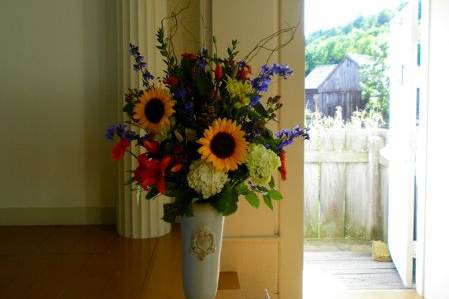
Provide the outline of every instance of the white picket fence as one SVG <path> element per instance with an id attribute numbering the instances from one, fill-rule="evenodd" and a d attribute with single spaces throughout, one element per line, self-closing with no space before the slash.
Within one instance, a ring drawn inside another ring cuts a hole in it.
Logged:
<path id="1" fill-rule="evenodd" d="M 373 129 L 345 128 L 347 129 L 315 129 L 310 132 L 312 139 L 305 144 L 305 238 L 341 238 L 369 240 L 374 239 L 384 239 L 386 232 L 388 189 L 388 163 L 380 155 L 379 151 L 386 144 L 387 130 Z"/>

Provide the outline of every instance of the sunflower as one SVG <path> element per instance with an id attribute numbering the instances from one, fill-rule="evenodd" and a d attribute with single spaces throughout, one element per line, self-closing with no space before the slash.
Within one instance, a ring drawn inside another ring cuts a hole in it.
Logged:
<path id="1" fill-rule="evenodd" d="M 160 88 L 151 88 L 153 89 L 146 90 L 137 103 L 134 108 L 134 118 L 139 125 L 152 133 L 157 133 L 165 126 L 169 125 L 171 116 L 173 115 L 174 111 L 173 107 L 174 103 L 169 94 L 164 90 Z"/>
<path id="2" fill-rule="evenodd" d="M 204 133 L 203 137 L 198 140 L 198 143 L 202 145 L 197 151 L 202 155 L 202 159 L 207 160 L 213 164 L 216 169 L 225 171 L 232 170 L 236 170 L 239 164 L 243 163 L 247 152 L 248 144 L 244 137 L 244 133 L 239 126 L 230 120 L 224 119 L 217 119 L 212 124 Z"/>

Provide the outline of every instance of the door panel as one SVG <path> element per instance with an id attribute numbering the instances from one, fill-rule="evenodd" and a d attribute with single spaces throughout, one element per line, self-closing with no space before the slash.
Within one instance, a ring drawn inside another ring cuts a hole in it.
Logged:
<path id="1" fill-rule="evenodd" d="M 288 148 L 289 181 L 280 183 L 280 187 L 285 199 L 272 211 L 262 204 L 257 211 L 244 202 L 240 202 L 237 214 L 226 219 L 222 263 L 223 270 L 238 272 L 242 290 L 248 299 L 263 298 L 265 288 L 269 290 L 271 298 L 288 299 L 300 298 L 302 242 L 303 182 L 303 146 L 299 143 Z M 228 1 L 210 1 L 211 21 L 212 34 L 217 38 L 219 54 L 223 55 L 226 48 L 230 44 L 232 39 L 239 39 L 239 57 L 243 58 L 261 39 L 288 25 L 296 25 L 302 18 L 302 0 L 254 0 L 246 1 L 230 0 Z M 280 93 L 284 100 L 279 123 L 273 123 L 272 128 L 276 130 L 281 127 L 292 127 L 297 123 L 303 124 L 303 89 L 304 49 L 301 23 L 296 38 L 280 54 L 276 53 L 272 56 L 271 63 L 288 63 L 295 72 L 295 76 L 281 83 L 274 79 L 270 93 L 275 94 Z M 261 51 L 260 55 L 249 63 L 253 66 L 253 76 L 257 75 L 261 65 L 266 62 L 267 52 Z M 273 40 L 269 47 L 275 46 L 286 40 L 287 36 Z"/>
<path id="2" fill-rule="evenodd" d="M 393 21 L 391 28 L 391 38 L 389 51 L 391 88 L 390 99 L 390 117 L 389 144 L 387 150 L 389 157 L 389 195 L 388 218 L 388 240 L 390 253 L 403 282 L 408 287 L 412 286 L 413 257 L 412 252 L 414 210 L 415 170 L 415 157 L 416 147 L 415 143 L 416 127 L 416 96 L 418 71 L 417 62 L 417 1 L 411 1 Z"/>
<path id="3" fill-rule="evenodd" d="M 448 178 L 447 171 L 449 164 L 449 142 L 443 136 L 447 136 L 449 103 L 447 73 L 449 66 L 447 55 L 449 51 L 449 41 L 447 37 L 449 25 L 449 0 L 431 0 L 430 5 L 429 64 L 428 85 L 427 141 L 426 186 L 425 230 L 424 289 L 424 298 L 429 299 L 449 299 L 449 265 L 448 252 L 449 242 L 448 233 L 449 221 Z"/>

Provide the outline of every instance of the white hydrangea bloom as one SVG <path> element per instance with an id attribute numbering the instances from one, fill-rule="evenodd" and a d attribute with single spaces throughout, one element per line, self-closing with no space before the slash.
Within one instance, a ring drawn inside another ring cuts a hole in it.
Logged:
<path id="1" fill-rule="evenodd" d="M 270 181 L 273 174 L 277 168 L 281 166 L 281 162 L 279 157 L 276 153 L 260 144 L 251 144 L 247 155 L 245 162 L 249 170 L 250 178 L 253 183 L 260 186 L 268 187 Z"/>
<path id="2" fill-rule="evenodd" d="M 203 196 L 204 200 L 220 192 L 229 179 L 226 172 L 217 169 L 210 163 L 206 161 L 202 160 L 196 160 L 190 165 L 189 172 L 187 176 L 187 180 L 190 187 Z"/>

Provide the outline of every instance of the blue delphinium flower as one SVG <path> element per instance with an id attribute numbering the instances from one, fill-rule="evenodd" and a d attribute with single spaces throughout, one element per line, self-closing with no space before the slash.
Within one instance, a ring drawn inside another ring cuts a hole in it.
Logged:
<path id="1" fill-rule="evenodd" d="M 306 140 L 310 139 L 309 138 L 308 129 L 304 128 L 302 128 L 298 125 L 297 125 L 290 130 L 288 129 L 284 129 L 276 133 L 277 138 L 281 140 L 281 144 L 278 147 L 279 150 L 281 150 L 286 146 L 292 144 L 296 138 L 302 137 Z"/>
<path id="2" fill-rule="evenodd" d="M 145 81 L 149 81 L 155 78 L 154 77 L 146 68 L 143 72 L 143 80 Z"/>
<path id="3" fill-rule="evenodd" d="M 257 95 L 254 95 L 250 97 L 251 105 L 254 106 L 258 103 L 260 102 L 261 96 L 259 94 L 255 94 Z"/>
<path id="4" fill-rule="evenodd" d="M 192 102 L 185 102 L 183 106 L 182 113 L 186 121 L 192 122 L 194 119 L 194 103 Z"/>
<path id="5" fill-rule="evenodd" d="M 194 104 L 193 102 L 188 102 L 184 104 L 184 107 L 186 111 L 193 112 Z"/>
<path id="6" fill-rule="evenodd" d="M 154 76 L 147 70 L 147 64 L 144 60 L 144 58 L 140 53 L 139 48 L 131 43 L 129 45 L 129 54 L 134 57 L 134 61 L 133 67 L 136 72 L 142 72 L 143 80 L 142 79 L 144 87 L 149 87 L 150 85 L 149 81 L 153 80 Z"/>
<path id="7" fill-rule="evenodd" d="M 182 87 L 179 88 L 174 91 L 173 98 L 176 100 L 180 100 L 186 98 L 188 95 L 188 93 L 186 89 Z"/>
<path id="8" fill-rule="evenodd" d="M 274 64 L 271 66 L 271 70 L 273 74 L 273 75 L 277 75 L 282 77 L 285 79 L 293 74 L 293 72 L 288 65 L 280 64 Z"/>
<path id="9" fill-rule="evenodd" d="M 111 140 L 112 140 L 115 134 L 116 130 L 116 125 L 112 125 L 112 124 L 108 126 L 105 134 L 106 139 Z"/>
<path id="10" fill-rule="evenodd" d="M 261 69 L 259 75 L 252 80 L 251 84 L 253 88 L 256 92 L 258 96 L 253 96 L 251 99 L 251 103 L 253 106 L 260 102 L 260 93 L 267 92 L 273 76 L 276 75 L 283 77 L 285 79 L 293 74 L 293 72 L 288 65 L 280 64 L 273 64 L 270 66 L 264 64 Z"/>
<path id="11" fill-rule="evenodd" d="M 206 56 L 207 58 L 207 49 L 205 48 L 201 48 L 199 52 L 198 59 L 196 60 L 196 64 L 200 69 L 204 69 L 206 67 L 207 63 Z"/>
<path id="12" fill-rule="evenodd" d="M 134 131 L 130 130 L 125 126 L 121 124 L 116 125 L 112 124 L 107 127 L 107 129 L 105 135 L 106 139 L 111 140 L 116 136 L 117 136 L 121 139 L 126 139 L 129 141 L 138 140 L 139 142 L 140 138 L 139 134 L 135 133 Z"/>

